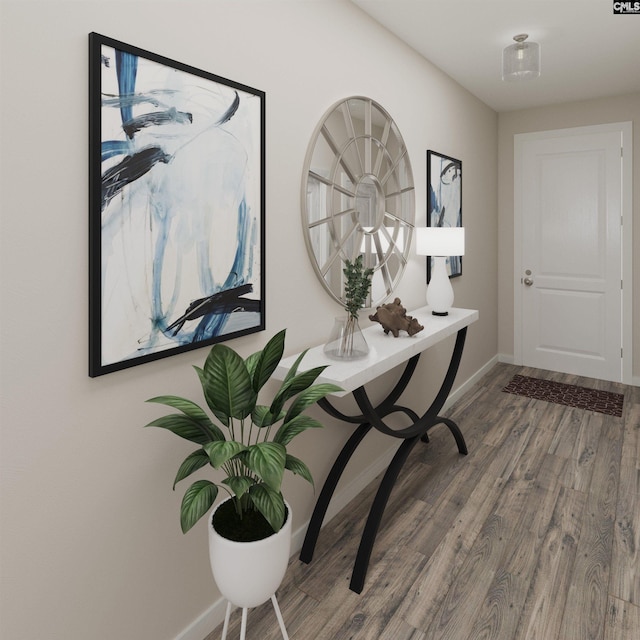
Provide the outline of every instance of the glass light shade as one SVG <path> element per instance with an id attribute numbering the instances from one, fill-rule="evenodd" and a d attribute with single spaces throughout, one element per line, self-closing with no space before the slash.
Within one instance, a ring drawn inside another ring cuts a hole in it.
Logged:
<path id="1" fill-rule="evenodd" d="M 465 249 L 465 236 L 464 227 L 423 227 L 416 229 L 416 251 L 418 255 L 437 256 L 460 256 L 464 255 Z"/>
<path id="2" fill-rule="evenodd" d="M 516 81 L 536 78 L 540 76 L 540 47 L 538 43 L 524 41 L 525 36 L 515 36 L 516 43 L 507 47 L 503 50 L 502 63 L 502 79 L 505 81 Z"/>

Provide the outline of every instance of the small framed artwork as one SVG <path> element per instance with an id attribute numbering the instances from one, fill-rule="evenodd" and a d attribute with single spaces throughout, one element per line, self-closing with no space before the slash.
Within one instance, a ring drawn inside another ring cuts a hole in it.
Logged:
<path id="1" fill-rule="evenodd" d="M 92 32 L 89 36 L 89 237 L 89 376 L 97 376 L 265 329 L 265 96 L 264 92 Z"/>
<path id="2" fill-rule="evenodd" d="M 456 159 L 428 149 L 427 154 L 427 226 L 440 227 L 462 227 L 462 162 Z M 447 270 L 449 277 L 456 277 L 462 275 L 462 256 L 452 256 L 447 258 Z M 427 283 L 430 281 L 433 257 L 428 256 L 427 261 Z"/>

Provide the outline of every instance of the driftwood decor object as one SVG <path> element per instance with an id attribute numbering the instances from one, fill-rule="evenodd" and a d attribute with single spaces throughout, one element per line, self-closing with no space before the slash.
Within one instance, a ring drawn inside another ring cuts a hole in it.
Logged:
<path id="1" fill-rule="evenodd" d="M 409 336 L 413 336 L 423 330 L 424 326 L 420 325 L 415 318 L 406 314 L 406 309 L 402 306 L 400 298 L 395 298 L 393 303 L 385 304 L 377 307 L 375 314 L 369 316 L 370 320 L 378 322 L 382 325 L 385 334 L 392 333 L 394 337 L 398 337 L 401 330 L 407 332 Z"/>

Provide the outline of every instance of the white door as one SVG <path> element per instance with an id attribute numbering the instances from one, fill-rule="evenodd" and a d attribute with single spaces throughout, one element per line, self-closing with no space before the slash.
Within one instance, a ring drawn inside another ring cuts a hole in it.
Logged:
<path id="1" fill-rule="evenodd" d="M 575 129 L 518 135 L 515 142 L 516 311 L 515 316 L 516 362 L 528 366 L 615 381 L 622 381 L 622 190 L 622 131 L 603 127 L 584 127 Z"/>

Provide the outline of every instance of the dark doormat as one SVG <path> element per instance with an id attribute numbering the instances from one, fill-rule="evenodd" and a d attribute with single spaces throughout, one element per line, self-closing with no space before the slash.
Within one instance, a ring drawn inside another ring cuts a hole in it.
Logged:
<path id="1" fill-rule="evenodd" d="M 528 397 L 554 403 L 620 417 L 622 416 L 624 395 L 616 393 L 598 390 L 579 386 L 520 375 L 515 375 L 503 391 L 509 393 Z"/>

